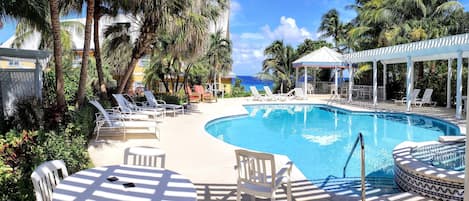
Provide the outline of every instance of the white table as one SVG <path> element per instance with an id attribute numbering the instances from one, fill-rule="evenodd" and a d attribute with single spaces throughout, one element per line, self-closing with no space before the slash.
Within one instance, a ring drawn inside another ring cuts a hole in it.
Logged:
<path id="1" fill-rule="evenodd" d="M 116 165 L 114 166 L 97 167 L 91 169 L 83 170 L 65 178 L 54 190 L 53 197 L 53 201 L 74 200 L 88 200 L 105 201 L 112 200 L 145 201 L 156 200 L 193 201 L 197 199 L 196 189 L 189 179 L 175 172 L 165 169 L 124 165 Z M 134 183 L 136 187 L 124 187 L 122 184 L 130 182 Z M 113 176 L 119 179 L 113 182 L 108 181 L 107 178 Z"/>

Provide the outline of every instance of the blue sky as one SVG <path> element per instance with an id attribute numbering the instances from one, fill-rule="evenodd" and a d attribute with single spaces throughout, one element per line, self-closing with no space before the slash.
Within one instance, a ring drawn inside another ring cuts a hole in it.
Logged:
<path id="1" fill-rule="evenodd" d="M 346 22 L 354 18 L 356 14 L 353 10 L 347 10 L 345 7 L 354 3 L 355 0 L 251 0 L 231 0 L 230 34 L 233 44 L 233 72 L 238 75 L 253 75 L 261 71 L 262 60 L 264 59 L 263 50 L 267 46 L 273 41 L 277 39 L 282 40 L 286 43 L 295 46 L 307 38 L 315 40 L 319 37 L 318 29 L 322 15 L 332 8 L 338 9 L 342 21 Z M 0 43 L 4 42 L 13 34 L 15 26 L 15 21 L 7 20 L 5 26 L 0 31 Z M 462 0 L 461 2 L 466 9 L 469 8 L 469 0 Z M 75 15 L 66 17 L 71 18 L 80 17 L 79 15 Z"/>

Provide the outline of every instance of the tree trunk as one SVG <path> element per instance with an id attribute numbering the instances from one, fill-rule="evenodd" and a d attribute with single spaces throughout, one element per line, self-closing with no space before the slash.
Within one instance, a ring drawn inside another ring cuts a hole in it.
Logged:
<path id="1" fill-rule="evenodd" d="M 77 101 L 76 108 L 80 108 L 83 104 L 85 99 L 85 94 L 87 81 L 88 71 L 88 61 L 90 50 L 91 30 L 91 26 L 93 18 L 94 10 L 94 0 L 87 0 L 87 12 L 86 17 L 85 28 L 84 45 L 82 59 L 82 64 L 78 89 L 77 96 Z"/>
<path id="2" fill-rule="evenodd" d="M 54 53 L 55 66 L 56 86 L 56 97 L 57 107 L 59 114 L 59 122 L 62 118 L 62 115 L 65 110 L 66 102 L 65 104 L 64 86 L 64 82 L 62 62 L 62 53 L 60 33 L 60 24 L 59 15 L 58 0 L 50 0 L 50 7 L 51 23 L 53 39 Z"/>
<path id="3" fill-rule="evenodd" d="M 145 55 L 145 53 L 150 51 L 152 45 L 156 39 L 156 33 L 157 27 L 151 16 L 145 16 L 144 22 L 140 29 L 140 33 L 139 37 L 136 42 L 132 52 L 132 57 L 130 62 L 122 79 L 118 88 L 117 93 L 122 93 L 127 85 L 129 80 L 132 75 L 136 65 L 139 59 Z"/>
<path id="4" fill-rule="evenodd" d="M 102 64 L 101 53 L 100 49 L 99 32 L 99 21 L 102 16 L 101 4 L 101 0 L 95 0 L 94 21 L 94 44 L 95 46 L 94 55 L 96 62 L 96 67 L 98 79 L 99 89 L 101 98 L 106 99 L 107 99 L 107 89 L 105 81 L 104 83 L 104 78 Z"/>

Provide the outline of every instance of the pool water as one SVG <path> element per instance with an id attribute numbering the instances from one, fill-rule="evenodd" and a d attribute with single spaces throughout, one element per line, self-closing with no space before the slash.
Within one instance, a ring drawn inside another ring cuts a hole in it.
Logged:
<path id="1" fill-rule="evenodd" d="M 248 149 L 259 151 L 285 155 L 289 157 L 308 179 L 313 180 L 328 178 L 338 178 L 342 177 L 344 165 L 359 132 L 363 134 L 365 143 L 366 171 L 367 177 L 393 177 L 393 166 L 392 151 L 395 146 L 404 141 L 436 141 L 440 135 L 460 135 L 460 129 L 453 124 L 432 118 L 416 115 L 393 113 L 367 113 L 353 112 L 325 105 L 253 105 L 245 107 L 249 115 L 223 118 L 209 122 L 206 126 L 206 131 L 215 137 L 227 143 Z M 359 149 L 356 149 L 347 168 L 346 177 L 360 177 L 360 159 Z"/>

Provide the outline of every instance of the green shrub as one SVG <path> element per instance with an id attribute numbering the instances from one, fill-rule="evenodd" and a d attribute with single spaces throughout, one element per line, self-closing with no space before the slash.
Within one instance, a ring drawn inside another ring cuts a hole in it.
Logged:
<path id="1" fill-rule="evenodd" d="M 13 113 L 10 118 L 11 128 L 19 130 L 37 130 L 43 126 L 43 113 L 42 106 L 40 101 L 37 97 L 31 96 L 33 97 L 26 97 L 16 100 L 16 101 Z"/>

